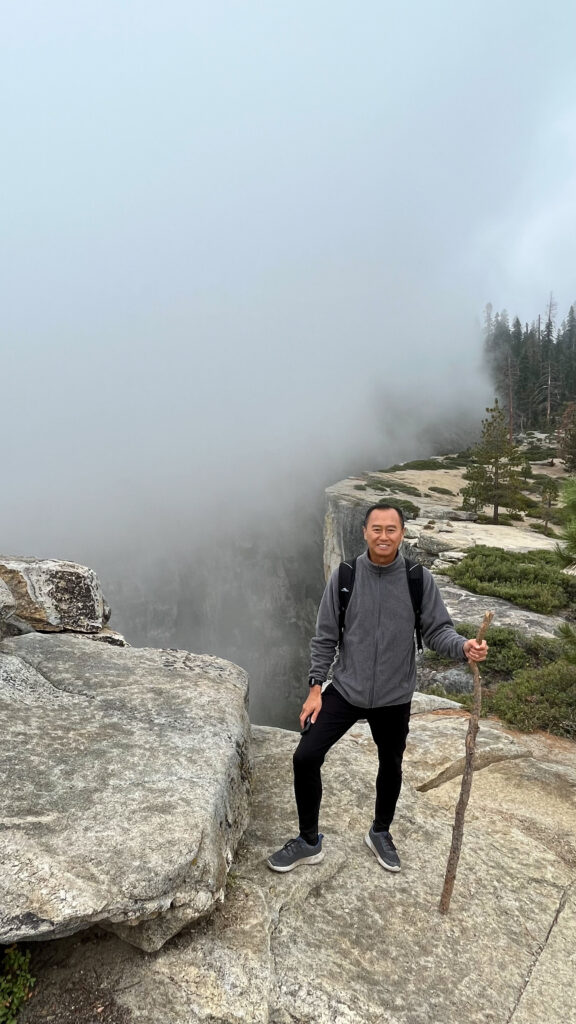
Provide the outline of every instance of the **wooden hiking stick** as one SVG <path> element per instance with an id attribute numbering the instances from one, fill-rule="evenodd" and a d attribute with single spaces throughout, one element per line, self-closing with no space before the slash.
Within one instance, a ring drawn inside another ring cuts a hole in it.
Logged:
<path id="1" fill-rule="evenodd" d="M 443 914 L 447 914 L 450 904 L 462 843 L 465 813 L 469 798 L 472 784 L 474 765 L 476 739 L 479 727 L 479 720 L 481 709 L 481 685 L 478 664 L 474 662 L 469 662 L 474 679 L 474 699 L 466 739 L 466 757 L 459 799 L 457 804 L 450 851 L 446 871 L 443 889 L 439 905 L 439 911 Z M 477 641 L 482 642 L 493 617 L 493 612 L 486 612 L 481 626 L 477 635 Z"/>

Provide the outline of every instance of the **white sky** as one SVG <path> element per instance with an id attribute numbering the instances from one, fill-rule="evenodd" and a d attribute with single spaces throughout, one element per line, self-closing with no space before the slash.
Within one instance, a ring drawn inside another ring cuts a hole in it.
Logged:
<path id="1" fill-rule="evenodd" d="M 386 461 L 408 456 L 412 431 L 450 410 L 478 416 L 492 396 L 479 368 L 477 325 L 486 301 L 529 320 L 543 310 L 552 289 L 562 317 L 576 296 L 576 117 L 575 6 L 567 2 L 419 2 L 296 0 L 289 3 L 176 0 L 51 0 L 21 0 L 4 5 L 0 52 L 3 202 L 1 208 L 3 493 L 0 508 L 0 550 L 80 556 L 84 536 L 136 530 L 175 531 L 209 520 L 221 495 L 256 506 L 284 485 L 303 502 L 312 479 L 360 459 Z"/>

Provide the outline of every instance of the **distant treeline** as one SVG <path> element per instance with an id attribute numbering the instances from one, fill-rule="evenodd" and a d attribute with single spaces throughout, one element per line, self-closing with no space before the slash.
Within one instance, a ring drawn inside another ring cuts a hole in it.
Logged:
<path id="1" fill-rule="evenodd" d="M 510 322 L 507 312 L 494 313 L 491 304 L 487 305 L 485 312 L 485 353 L 495 390 L 507 415 L 511 434 L 531 430 L 550 432 L 557 429 L 567 408 L 576 401 L 576 312 L 573 304 L 558 327 L 556 321 L 556 305 L 551 295 L 545 314 L 532 323 L 522 323 L 517 316 Z"/>

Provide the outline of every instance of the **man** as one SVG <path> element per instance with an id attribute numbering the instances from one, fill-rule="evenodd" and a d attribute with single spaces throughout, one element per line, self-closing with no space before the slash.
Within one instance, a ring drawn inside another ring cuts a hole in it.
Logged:
<path id="1" fill-rule="evenodd" d="M 311 643 L 310 692 L 299 717 L 302 729 L 310 716 L 310 727 L 304 732 L 294 755 L 294 786 L 301 833 L 268 859 L 270 869 L 284 873 L 300 865 L 320 863 L 324 856 L 318 822 L 322 792 L 321 769 L 327 751 L 361 718 L 366 718 L 378 749 L 379 767 L 376 782 L 375 818 L 364 840 L 383 868 L 399 872 L 401 862 L 389 832 L 402 782 L 402 760 L 409 728 L 411 701 L 416 685 L 414 638 L 415 618 L 408 585 L 405 561 L 399 550 L 404 534 L 404 519 L 401 509 L 393 505 L 372 505 L 364 518 L 364 538 L 368 548 L 357 560 L 354 586 L 347 609 L 344 632 L 339 645 L 339 615 L 338 570 L 333 571 L 319 606 L 316 633 Z M 455 630 L 431 573 L 424 568 L 421 622 L 424 644 L 443 656 L 478 662 L 485 659 L 488 645 L 461 637 Z M 332 682 L 321 692 L 333 662 Z"/>

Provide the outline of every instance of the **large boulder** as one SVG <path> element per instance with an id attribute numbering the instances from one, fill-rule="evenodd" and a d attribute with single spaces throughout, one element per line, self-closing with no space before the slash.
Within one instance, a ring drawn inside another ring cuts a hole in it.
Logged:
<path id="1" fill-rule="evenodd" d="M 296 832 L 290 761 L 299 736 L 273 728 L 254 728 L 255 764 L 253 816 L 229 876 L 226 899 L 208 919 L 149 957 L 107 936 L 59 943 L 36 959 L 37 993 L 23 1013 L 22 1024 L 40 1024 L 74 999 L 79 1020 L 89 1020 L 88 1007 L 101 1008 L 105 1019 L 151 1024 L 371 1024 L 375 1021 L 397 1024 L 565 1024 L 573 1019 L 574 950 L 576 943 L 576 866 L 522 817 L 532 759 L 524 752 L 522 738 L 514 739 L 494 723 L 481 724 L 483 767 L 475 776 L 459 869 L 449 914 L 441 917 L 438 908 L 450 842 L 467 719 L 442 712 L 412 718 L 404 786 L 393 831 L 402 859 L 402 873 L 394 875 L 382 870 L 362 840 L 372 817 L 377 756 L 366 727 L 357 725 L 329 754 L 324 769 L 324 802 L 322 816 L 326 856 L 321 864 L 282 875 L 272 874 L 265 865 L 266 855 Z M 556 828 L 567 806 L 566 774 L 550 774 L 549 826 Z M 504 785 L 505 765 L 511 768 L 512 788 L 506 801 L 499 787 L 489 813 L 490 785 L 481 786 L 488 770 L 500 773 Z M 541 793 L 544 779 L 537 773 L 533 783 Z M 416 788 L 435 779 L 434 789 Z"/>
<path id="2" fill-rule="evenodd" d="M 423 529 L 419 534 L 418 545 L 420 549 L 428 554 L 438 554 L 453 550 L 459 546 L 467 543 L 467 540 L 460 535 L 454 537 L 450 532 L 436 531 Z"/>
<path id="3" fill-rule="evenodd" d="M 0 943 L 65 936 L 97 922 L 146 950 L 156 949 L 181 928 L 205 914 L 223 897 L 228 869 L 248 819 L 250 730 L 246 711 L 247 679 L 243 669 L 219 659 L 176 651 L 120 649 L 74 636 L 32 634 L 0 642 L 0 718 L 2 722 L 0 772 L 4 782 L 0 798 Z"/>
<path id="4" fill-rule="evenodd" d="M 92 569 L 72 562 L 58 560 L 0 556 L 0 579 L 8 589 L 13 603 L 10 615 L 25 623 L 34 630 L 49 632 L 68 630 L 95 634 L 105 625 L 107 612 L 99 580 Z M 0 603 L 4 592 L 0 592 Z"/>

